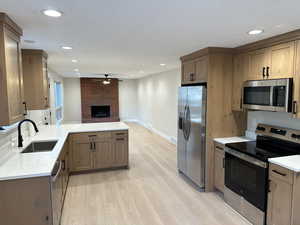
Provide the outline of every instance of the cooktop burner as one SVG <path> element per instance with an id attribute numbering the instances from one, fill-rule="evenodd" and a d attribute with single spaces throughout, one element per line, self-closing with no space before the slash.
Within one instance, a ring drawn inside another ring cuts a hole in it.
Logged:
<path id="1" fill-rule="evenodd" d="M 263 161 L 268 161 L 268 158 L 272 158 L 285 156 L 292 155 L 300 154 L 300 146 L 299 144 L 287 141 L 272 137 L 264 136 L 257 136 L 257 141 L 243 142 L 241 142 L 226 144 L 226 147 L 233 149 L 251 156 Z"/>

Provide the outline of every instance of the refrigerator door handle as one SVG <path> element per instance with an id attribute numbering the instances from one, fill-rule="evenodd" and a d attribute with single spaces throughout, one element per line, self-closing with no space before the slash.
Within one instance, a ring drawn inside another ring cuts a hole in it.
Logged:
<path id="1" fill-rule="evenodd" d="M 186 118 L 187 124 L 187 141 L 189 139 L 191 130 L 191 119 L 190 112 L 190 108 L 191 107 L 187 106 L 187 111 L 186 116 L 187 120 Z"/>
<path id="2" fill-rule="evenodd" d="M 187 129 L 186 125 L 188 125 L 186 123 L 187 119 L 186 121 L 187 117 L 186 118 L 187 114 L 186 116 L 187 112 L 187 104 L 184 109 L 183 122 L 183 131 L 184 139 L 187 140 L 187 132 L 186 127 Z"/>
<path id="3" fill-rule="evenodd" d="M 183 121 L 182 112 L 180 112 L 179 115 L 178 124 L 178 128 L 181 130 L 183 130 Z"/>

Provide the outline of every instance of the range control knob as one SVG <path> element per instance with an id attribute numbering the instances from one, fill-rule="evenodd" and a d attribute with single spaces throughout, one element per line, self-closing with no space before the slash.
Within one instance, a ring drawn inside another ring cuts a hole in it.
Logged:
<path id="1" fill-rule="evenodd" d="M 257 126 L 256 130 L 261 131 L 265 131 L 267 129 L 265 127 Z"/>
<path id="2" fill-rule="evenodd" d="M 300 134 L 297 134 L 293 133 L 292 135 L 291 133 L 291 137 L 296 139 L 300 139 Z"/>

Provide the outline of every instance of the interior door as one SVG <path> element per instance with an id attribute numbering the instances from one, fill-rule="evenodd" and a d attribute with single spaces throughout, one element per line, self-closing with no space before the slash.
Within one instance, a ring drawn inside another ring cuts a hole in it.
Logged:
<path id="1" fill-rule="evenodd" d="M 187 120 L 187 151 L 187 174 L 190 178 L 192 180 L 201 187 L 204 187 L 204 179 L 205 157 L 205 144 L 206 122 L 206 86 L 197 86 L 193 87 L 188 87 L 188 104 L 186 116 Z"/>
<path id="2" fill-rule="evenodd" d="M 186 173 L 187 172 L 186 167 L 186 148 L 185 131 L 184 127 L 185 117 L 185 111 L 187 104 L 187 94 L 188 88 L 186 87 L 181 87 L 179 88 L 178 99 L 178 126 L 177 155 L 178 166 L 178 170 L 184 173 Z"/>

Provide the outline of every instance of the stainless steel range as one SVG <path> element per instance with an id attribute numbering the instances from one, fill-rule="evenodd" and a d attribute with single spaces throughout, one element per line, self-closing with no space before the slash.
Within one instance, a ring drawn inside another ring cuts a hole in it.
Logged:
<path id="1" fill-rule="evenodd" d="M 277 157 L 300 154 L 300 131 L 262 124 L 258 124 L 256 131 L 257 135 L 257 140 L 255 141 L 226 144 L 225 151 L 225 187 L 224 196 L 226 202 L 255 225 L 262 225 L 266 224 L 267 199 L 268 193 L 268 159 Z"/>

